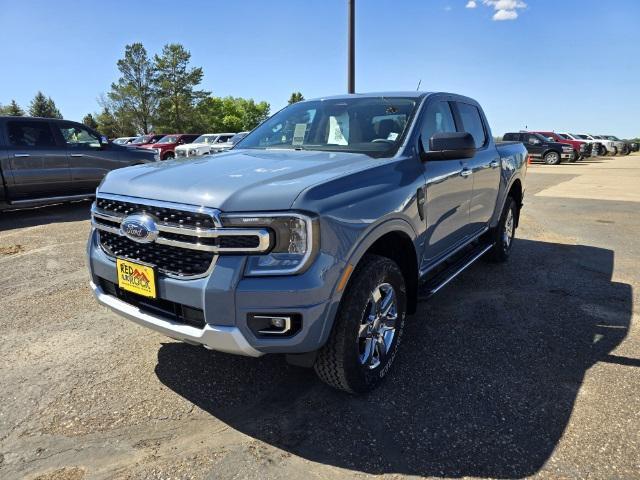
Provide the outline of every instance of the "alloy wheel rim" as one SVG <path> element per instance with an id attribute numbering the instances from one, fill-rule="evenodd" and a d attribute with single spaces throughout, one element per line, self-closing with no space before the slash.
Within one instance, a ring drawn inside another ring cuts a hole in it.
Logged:
<path id="1" fill-rule="evenodd" d="M 547 163 L 552 163 L 550 164 L 556 163 L 558 159 L 558 155 L 555 153 L 553 153 L 548 156 L 549 160 L 550 161 Z"/>
<path id="2" fill-rule="evenodd" d="M 503 243 L 506 252 L 510 248 L 514 233 L 514 219 L 513 210 L 510 208 L 508 211 L 504 226 L 503 235 Z"/>
<path id="3" fill-rule="evenodd" d="M 394 288 L 388 283 L 382 283 L 374 288 L 369 297 L 359 329 L 358 338 L 359 360 L 360 364 L 372 370 L 378 367 L 388 355 L 396 333 L 396 325 L 398 317 L 397 298 Z"/>

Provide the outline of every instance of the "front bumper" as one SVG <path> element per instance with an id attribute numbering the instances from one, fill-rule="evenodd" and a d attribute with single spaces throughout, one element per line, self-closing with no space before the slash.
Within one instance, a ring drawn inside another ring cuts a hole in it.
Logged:
<path id="1" fill-rule="evenodd" d="M 207 324 L 201 329 L 169 320 L 141 310 L 117 298 L 107 294 L 97 285 L 91 281 L 90 286 L 98 302 L 120 315 L 143 326 L 150 328 L 172 338 L 193 344 L 202 345 L 210 349 L 224 352 L 256 357 L 264 354 L 253 348 L 247 341 L 238 328 L 225 326 L 214 326 Z"/>
<path id="2" fill-rule="evenodd" d="M 572 152 L 565 152 L 561 153 L 561 159 L 564 160 L 572 160 L 574 157 L 574 153 Z"/>
<path id="3" fill-rule="evenodd" d="M 324 344 L 331 329 L 340 298 L 333 291 L 346 264 L 321 251 L 309 269 L 300 275 L 263 277 L 243 277 L 247 257 L 239 255 L 219 256 L 214 267 L 206 277 L 186 280 L 159 275 L 157 281 L 157 298 L 203 311 L 205 323 L 203 328 L 182 323 L 162 314 L 140 308 L 106 292 L 101 286 L 103 281 L 117 283 L 117 274 L 114 260 L 106 254 L 98 244 L 96 231 L 92 229 L 87 248 L 88 263 L 91 277 L 91 286 L 98 301 L 123 317 L 173 338 L 219 351 L 255 357 L 268 353 L 303 353 L 316 350 Z M 302 319 L 301 328 L 293 335 L 284 337 L 267 337 L 256 335 L 248 325 L 249 314 L 274 315 L 296 314 Z"/>

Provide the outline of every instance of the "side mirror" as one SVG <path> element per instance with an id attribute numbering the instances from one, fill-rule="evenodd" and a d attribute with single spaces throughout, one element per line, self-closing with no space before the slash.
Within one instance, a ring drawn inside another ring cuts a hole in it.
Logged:
<path id="1" fill-rule="evenodd" d="M 429 140 L 429 145 L 430 151 L 424 151 L 423 147 L 420 154 L 422 161 L 431 160 L 450 160 L 472 158 L 476 152 L 476 145 L 472 135 L 466 132 L 455 132 L 451 133 L 435 133 Z"/>

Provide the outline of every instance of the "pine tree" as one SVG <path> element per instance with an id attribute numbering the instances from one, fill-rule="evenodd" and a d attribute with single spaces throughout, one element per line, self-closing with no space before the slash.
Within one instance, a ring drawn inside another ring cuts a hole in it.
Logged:
<path id="1" fill-rule="evenodd" d="M 91 113 L 87 113 L 89 114 L 85 115 L 82 121 L 83 124 L 95 130 L 98 130 L 98 124 Z"/>
<path id="2" fill-rule="evenodd" d="M 40 91 L 38 91 L 31 103 L 29 107 L 29 114 L 34 117 L 53 118 L 62 119 L 62 116 L 51 97 L 47 97 Z"/>
<path id="3" fill-rule="evenodd" d="M 305 99 L 301 92 L 297 91 L 299 92 L 293 92 L 290 97 L 288 101 L 289 106 L 290 105 L 297 102 L 302 101 Z"/>
<path id="4" fill-rule="evenodd" d="M 25 113 L 15 100 L 12 99 L 10 105 L 5 108 L 5 111 L 6 115 L 11 116 L 23 116 L 26 114 Z"/>
<path id="5" fill-rule="evenodd" d="M 179 132 L 191 127 L 192 120 L 194 116 L 194 106 L 198 101 L 207 97 L 209 92 L 194 89 L 201 83 L 204 74 L 201 67 L 188 68 L 191 55 L 181 44 L 166 44 L 161 55 L 155 55 L 154 62 L 157 73 L 156 84 L 160 101 L 158 119 L 158 128 Z"/>
<path id="6" fill-rule="evenodd" d="M 116 83 L 112 83 L 111 90 L 108 95 L 113 111 L 120 112 L 133 121 L 135 129 L 144 133 L 150 133 L 158 105 L 158 98 L 156 90 L 156 70 L 144 47 L 140 42 L 125 46 L 125 56 L 116 63 L 121 74 L 121 76 Z"/>

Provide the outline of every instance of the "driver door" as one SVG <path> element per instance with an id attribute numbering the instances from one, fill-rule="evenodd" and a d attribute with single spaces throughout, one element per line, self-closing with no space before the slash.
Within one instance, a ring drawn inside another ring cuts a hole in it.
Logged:
<path id="1" fill-rule="evenodd" d="M 103 178 L 108 172 L 121 166 L 118 156 L 118 152 L 108 145 L 102 145 L 98 134 L 82 125 L 70 122 L 64 122 L 56 125 L 60 134 L 66 145 L 73 188 L 78 194 L 93 193 Z"/>
<path id="2" fill-rule="evenodd" d="M 426 186 L 426 239 L 421 268 L 426 268 L 465 241 L 468 231 L 469 211 L 473 188 L 473 180 L 467 160 L 429 160 L 423 163 Z M 424 150 L 429 150 L 429 140 L 434 133 L 453 133 L 457 131 L 450 103 L 442 98 L 430 101 L 422 120 L 421 139 Z"/>

